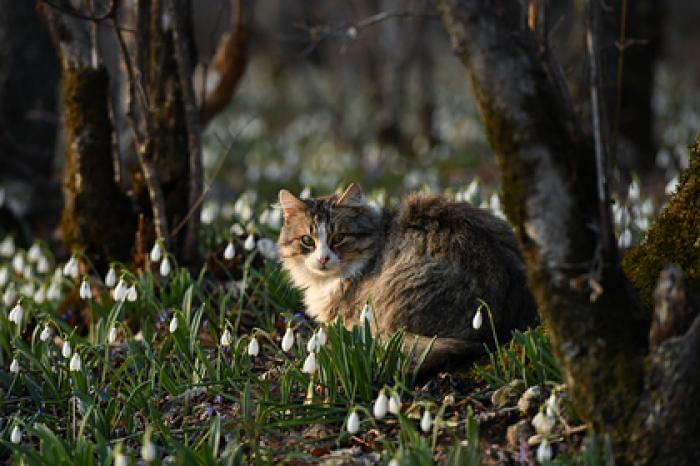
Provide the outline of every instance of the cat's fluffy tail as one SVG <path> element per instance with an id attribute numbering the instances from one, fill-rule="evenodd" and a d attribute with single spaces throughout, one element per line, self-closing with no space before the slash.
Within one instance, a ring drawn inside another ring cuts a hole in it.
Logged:
<path id="1" fill-rule="evenodd" d="M 420 374 L 427 374 L 449 369 L 455 367 L 464 366 L 485 353 L 483 344 L 474 342 L 470 342 L 454 338 L 435 338 L 409 333 L 407 333 L 404 342 L 404 353 L 408 354 L 415 346 L 414 356 L 416 362 L 419 362 L 426 349 L 431 348 L 421 365 L 420 370 Z"/>

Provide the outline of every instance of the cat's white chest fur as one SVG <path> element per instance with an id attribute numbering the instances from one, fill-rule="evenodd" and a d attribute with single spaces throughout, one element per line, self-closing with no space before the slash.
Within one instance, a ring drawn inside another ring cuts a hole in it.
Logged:
<path id="1" fill-rule="evenodd" d="M 306 313 L 315 320 L 325 323 L 328 319 L 328 311 L 332 297 L 340 289 L 340 279 L 335 279 L 317 281 L 306 288 L 304 292 L 304 299 L 306 306 Z"/>

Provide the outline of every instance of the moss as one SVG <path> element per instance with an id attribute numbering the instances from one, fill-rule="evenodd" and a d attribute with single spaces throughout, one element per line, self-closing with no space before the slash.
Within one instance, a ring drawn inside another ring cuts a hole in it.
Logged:
<path id="1" fill-rule="evenodd" d="M 683 269 L 690 290 L 696 292 L 700 289 L 700 132 L 690 152 L 690 167 L 681 175 L 679 189 L 672 197 L 669 203 L 649 229 L 645 240 L 626 254 L 623 260 L 623 267 L 630 281 L 639 294 L 643 306 L 650 311 L 653 305 L 653 292 L 662 268 L 669 263 L 675 263 Z"/>

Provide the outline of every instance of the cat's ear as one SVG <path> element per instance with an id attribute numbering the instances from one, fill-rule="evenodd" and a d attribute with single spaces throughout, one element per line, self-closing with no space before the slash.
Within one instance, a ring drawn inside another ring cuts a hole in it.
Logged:
<path id="1" fill-rule="evenodd" d="M 279 199 L 279 204 L 283 211 L 285 220 L 289 218 L 298 213 L 306 211 L 306 204 L 301 200 L 295 196 L 290 192 L 283 189 L 279 191 L 278 197 Z"/>
<path id="2" fill-rule="evenodd" d="M 365 204 L 363 195 L 362 190 L 358 184 L 351 183 L 348 187 L 338 198 L 336 202 L 337 205 L 343 205 L 347 206 Z"/>

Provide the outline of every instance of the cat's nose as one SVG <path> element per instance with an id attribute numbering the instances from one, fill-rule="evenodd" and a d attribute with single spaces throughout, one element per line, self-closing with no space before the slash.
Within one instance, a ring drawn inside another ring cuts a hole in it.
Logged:
<path id="1" fill-rule="evenodd" d="M 320 264 L 325 265 L 329 260 L 329 256 L 321 256 L 323 257 L 319 257 L 318 260 Z"/>

